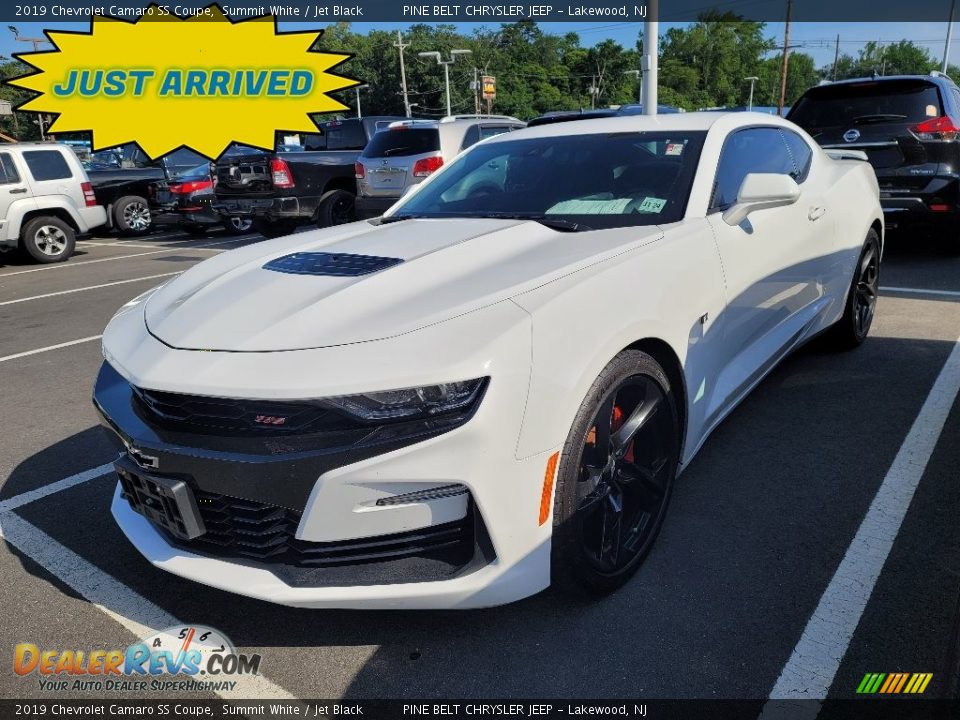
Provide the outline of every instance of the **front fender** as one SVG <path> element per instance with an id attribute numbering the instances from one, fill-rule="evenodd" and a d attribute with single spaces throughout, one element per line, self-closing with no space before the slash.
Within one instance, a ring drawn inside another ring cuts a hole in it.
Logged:
<path id="1" fill-rule="evenodd" d="M 654 339 L 667 343 L 680 362 L 687 387 L 687 446 L 696 447 L 705 422 L 706 402 L 695 403 L 691 395 L 713 375 L 722 334 L 713 323 L 722 313 L 725 303 L 722 271 L 713 237 L 704 219 L 674 224 L 664 236 L 627 253 L 516 297 L 514 301 L 532 315 L 532 375 L 526 412 L 516 455 L 521 459 L 563 444 L 586 392 L 605 366 L 620 352 L 640 340 Z"/>

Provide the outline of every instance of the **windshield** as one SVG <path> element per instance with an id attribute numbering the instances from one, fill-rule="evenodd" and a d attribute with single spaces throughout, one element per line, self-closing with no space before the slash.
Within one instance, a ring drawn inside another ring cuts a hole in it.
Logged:
<path id="1" fill-rule="evenodd" d="M 842 126 L 847 127 L 876 123 L 917 123 L 942 115 L 941 104 L 936 86 L 924 80 L 887 80 L 819 86 L 807 92 L 789 112 L 788 119 L 807 129 Z"/>
<path id="2" fill-rule="evenodd" d="M 458 158 L 421 189 L 400 202 L 390 217 L 517 217 L 564 222 L 583 230 L 677 222 L 683 216 L 705 132 L 634 132 L 510 140 L 480 144 Z"/>

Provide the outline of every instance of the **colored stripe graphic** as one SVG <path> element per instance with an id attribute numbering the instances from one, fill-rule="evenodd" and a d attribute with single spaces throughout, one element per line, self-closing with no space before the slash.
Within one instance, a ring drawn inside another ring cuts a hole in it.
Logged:
<path id="1" fill-rule="evenodd" d="M 866 673 L 855 691 L 859 694 L 923 694 L 933 677 L 933 673 Z"/>

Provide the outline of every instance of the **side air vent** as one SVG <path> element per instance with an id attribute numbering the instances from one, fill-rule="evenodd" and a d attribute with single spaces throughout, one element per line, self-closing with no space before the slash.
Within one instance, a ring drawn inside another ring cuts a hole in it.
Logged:
<path id="1" fill-rule="evenodd" d="M 313 252 L 302 252 L 279 257 L 265 264 L 263 269 L 292 274 L 338 277 L 354 277 L 373 273 L 402 263 L 403 259 L 385 257 L 339 253 Z"/>

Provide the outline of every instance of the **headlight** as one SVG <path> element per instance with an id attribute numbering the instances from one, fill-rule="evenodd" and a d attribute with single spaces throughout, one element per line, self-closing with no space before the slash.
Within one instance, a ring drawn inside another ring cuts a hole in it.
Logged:
<path id="1" fill-rule="evenodd" d="M 363 421 L 404 420 L 427 418 L 468 407 L 476 400 L 486 382 L 487 378 L 478 379 L 420 387 L 329 398 L 323 401 Z"/>

